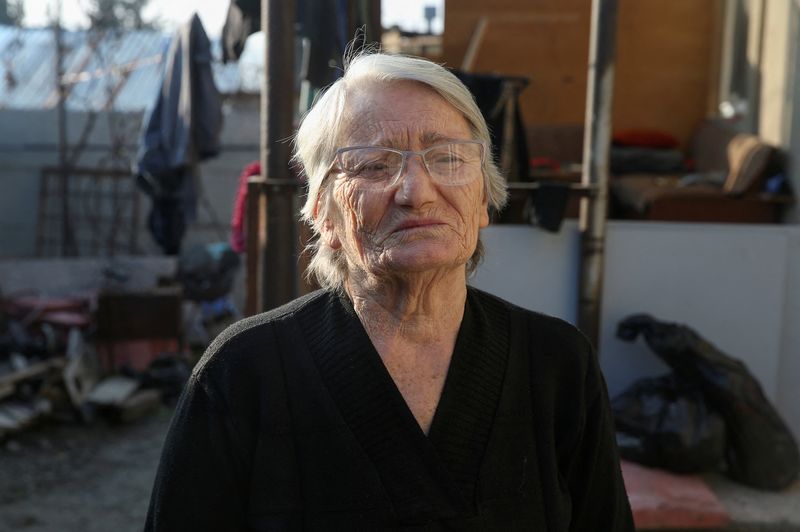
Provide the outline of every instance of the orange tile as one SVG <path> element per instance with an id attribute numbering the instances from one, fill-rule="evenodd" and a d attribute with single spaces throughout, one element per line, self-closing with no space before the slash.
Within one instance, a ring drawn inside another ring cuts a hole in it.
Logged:
<path id="1" fill-rule="evenodd" d="M 679 475 L 661 470 L 646 467 L 630 462 L 622 461 L 622 471 L 633 513 L 636 529 L 706 529 L 723 528 L 729 524 L 730 519 L 723 505 L 702 479 L 692 475 Z"/>

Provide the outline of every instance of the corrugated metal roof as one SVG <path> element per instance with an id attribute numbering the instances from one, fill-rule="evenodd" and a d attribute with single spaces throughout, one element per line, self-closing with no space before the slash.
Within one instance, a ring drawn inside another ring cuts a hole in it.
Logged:
<path id="1" fill-rule="evenodd" d="M 66 103 L 69 110 L 100 110 L 105 108 L 111 94 L 115 93 L 112 109 L 123 111 L 142 110 L 153 104 L 161 83 L 163 68 L 163 57 L 169 47 L 171 36 L 155 31 L 132 31 L 96 33 L 85 31 L 63 31 L 63 40 L 65 47 L 64 67 L 65 79 L 73 85 Z M 56 49 L 53 29 L 24 29 L 0 25 L 0 109 L 32 109 L 53 108 L 57 103 L 55 64 Z M 224 94 L 259 92 L 258 77 L 241 72 L 242 65 L 214 62 L 213 69 L 217 88 Z M 219 44 L 214 42 L 215 57 L 219 57 Z"/>

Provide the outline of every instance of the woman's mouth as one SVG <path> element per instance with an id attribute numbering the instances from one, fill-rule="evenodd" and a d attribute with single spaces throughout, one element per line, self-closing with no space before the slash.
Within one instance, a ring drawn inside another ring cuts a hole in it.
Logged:
<path id="1" fill-rule="evenodd" d="M 410 230 L 430 228 L 436 226 L 443 225 L 443 222 L 433 219 L 419 219 L 415 220 L 409 220 L 405 221 L 394 228 L 393 232 L 410 231 Z"/>

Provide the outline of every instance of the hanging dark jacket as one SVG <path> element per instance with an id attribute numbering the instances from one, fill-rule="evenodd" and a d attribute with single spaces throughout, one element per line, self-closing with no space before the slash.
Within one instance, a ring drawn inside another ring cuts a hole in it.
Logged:
<path id="1" fill-rule="evenodd" d="M 148 224 L 156 242 L 169 254 L 177 253 L 186 225 L 194 219 L 196 197 L 193 179 L 193 168 L 201 161 L 219 155 L 222 124 L 221 97 L 214 83 L 210 42 L 198 16 L 194 14 L 190 20 L 180 28 L 173 38 L 166 56 L 163 80 L 154 106 L 145 119 L 144 129 L 134 170 L 138 186 L 153 199 L 153 205 Z"/>
<path id="2" fill-rule="evenodd" d="M 160 187 L 169 186 L 168 182 L 160 183 L 167 176 L 172 176 L 195 163 L 218 155 L 220 148 L 220 135 L 222 123 L 221 97 L 215 85 L 213 75 L 211 45 L 199 18 L 196 13 L 174 36 L 166 58 L 163 80 L 154 106 L 147 117 L 136 165 L 136 174 L 143 176 L 153 190 L 152 194 L 157 195 Z"/>

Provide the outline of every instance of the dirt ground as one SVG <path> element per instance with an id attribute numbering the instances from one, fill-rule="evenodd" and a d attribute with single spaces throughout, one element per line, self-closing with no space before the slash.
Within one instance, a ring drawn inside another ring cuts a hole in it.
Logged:
<path id="1" fill-rule="evenodd" d="M 88 426 L 50 422 L 0 444 L 0 531 L 53 532 L 125 532 L 142 530 L 154 476 L 172 410 L 163 406 L 159 411 L 129 424 L 115 425 L 99 420 Z"/>
<path id="2" fill-rule="evenodd" d="M 150 493 L 163 442 L 173 410 L 162 406 L 159 411 L 128 424 L 112 424 L 99 420 L 88 426 L 52 422 L 21 434 L 11 440 L 0 444 L 0 531 L 49 532 L 130 532 L 142 530 Z M 784 491 L 777 493 L 754 490 L 733 482 L 718 474 L 707 475 L 705 480 L 724 504 L 733 522 L 726 532 L 764 531 L 797 532 L 800 528 L 800 479 Z"/>

